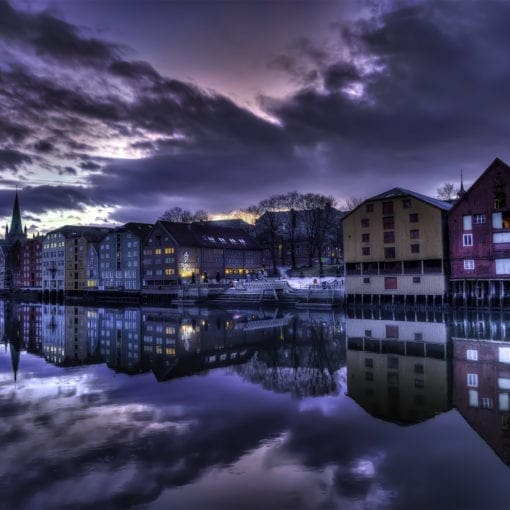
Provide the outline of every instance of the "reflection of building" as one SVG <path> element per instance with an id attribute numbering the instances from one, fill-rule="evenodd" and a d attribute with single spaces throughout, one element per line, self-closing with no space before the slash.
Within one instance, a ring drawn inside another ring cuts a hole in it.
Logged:
<path id="1" fill-rule="evenodd" d="M 414 423 L 425 420 L 450 409 L 447 328 L 445 322 L 420 322 L 348 318 L 346 322 L 347 350 L 348 394 L 372 415 L 387 420 L 403 424 Z"/>
<path id="2" fill-rule="evenodd" d="M 42 304 L 29 304 L 25 303 L 18 305 L 19 310 L 20 326 L 24 347 L 25 345 L 26 350 L 32 354 L 41 355 L 42 351 L 41 337 L 42 331 Z"/>
<path id="3" fill-rule="evenodd" d="M 147 308 L 142 310 L 142 330 L 144 351 L 151 361 L 152 368 L 159 380 L 169 379 L 208 369 L 242 364 L 252 357 L 256 349 L 263 345 L 281 341 L 281 331 L 288 322 L 288 317 L 270 318 L 255 312 L 246 311 L 242 314 L 217 311 L 203 315 L 181 314 L 176 311 L 168 311 Z"/>
<path id="4" fill-rule="evenodd" d="M 143 362 L 145 358 L 142 347 L 140 316 L 140 309 L 108 309 L 103 311 L 100 316 L 99 332 L 100 348 L 101 356 L 110 368 L 123 372 L 132 374 L 146 371 L 148 368 L 147 364 Z"/>
<path id="5" fill-rule="evenodd" d="M 43 305 L 42 314 L 42 351 L 46 360 L 57 365 L 72 365 L 99 362 L 99 341 L 98 314 L 96 309 L 75 306 Z"/>
<path id="6" fill-rule="evenodd" d="M 110 288 L 130 290 L 141 290 L 141 277 L 140 273 L 142 252 L 142 247 L 143 243 L 154 225 L 138 223 L 127 223 L 127 224 L 114 230 L 110 233 L 101 241 L 99 249 L 100 261 L 100 285 L 106 289 Z"/>
<path id="7" fill-rule="evenodd" d="M 410 191 L 399 188 L 395 188 L 386 192 L 368 199 L 344 217 L 343 222 L 345 273 L 345 291 L 348 296 L 378 296 L 384 295 L 397 296 L 443 296 L 446 291 L 446 279 L 448 254 L 446 216 L 451 204 Z"/>
<path id="8" fill-rule="evenodd" d="M 262 269 L 262 249 L 254 239 L 245 231 L 241 229 L 219 227 L 208 224 L 194 223 L 190 224 L 158 221 L 148 238 L 143 251 L 143 288 L 157 288 L 177 284 L 179 279 L 197 279 L 207 274 L 209 279 L 226 276 L 244 274 Z"/>
<path id="9" fill-rule="evenodd" d="M 510 328 L 506 327 L 507 322 L 501 318 L 489 316 L 485 317 L 478 316 L 475 320 L 460 320 L 454 322 L 453 343 L 453 370 L 454 376 L 453 403 L 468 423 L 494 450 L 506 464 L 510 464 Z"/>

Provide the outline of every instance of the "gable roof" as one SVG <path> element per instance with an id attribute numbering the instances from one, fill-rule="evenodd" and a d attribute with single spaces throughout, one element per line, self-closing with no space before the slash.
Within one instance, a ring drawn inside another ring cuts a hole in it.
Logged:
<path id="1" fill-rule="evenodd" d="M 117 232 L 124 232 L 128 231 L 136 236 L 144 242 L 149 236 L 154 226 L 153 224 L 140 223 L 134 222 L 129 222 L 113 230 L 112 233 Z"/>
<path id="2" fill-rule="evenodd" d="M 219 248 L 261 250 L 261 246 L 243 229 L 212 226 L 208 224 L 196 223 L 182 223 L 163 221 L 157 221 L 161 225 L 175 241 L 180 246 Z"/>
<path id="3" fill-rule="evenodd" d="M 65 225 L 65 226 L 58 228 L 47 233 L 47 234 L 57 233 L 61 233 L 66 239 L 70 238 L 79 237 L 83 236 L 87 241 L 92 242 L 98 242 L 108 234 L 113 229 L 104 227 L 82 226 Z"/>
<path id="4" fill-rule="evenodd" d="M 342 221 L 368 202 L 385 199 L 411 197 L 431 205 L 444 211 L 449 211 L 452 207 L 451 203 L 430 197 L 413 191 L 398 187 L 396 187 L 379 194 L 368 198 L 351 211 L 348 212 L 342 219 Z"/>
<path id="5" fill-rule="evenodd" d="M 475 181 L 465 192 L 459 200 L 453 205 L 452 210 L 456 208 L 459 204 L 467 200 L 469 196 L 471 191 L 475 189 L 478 185 L 480 181 L 484 178 L 487 173 L 496 167 L 501 167 L 507 171 L 510 170 L 510 166 L 502 160 L 500 158 L 496 157 L 492 162 L 482 173 Z"/>

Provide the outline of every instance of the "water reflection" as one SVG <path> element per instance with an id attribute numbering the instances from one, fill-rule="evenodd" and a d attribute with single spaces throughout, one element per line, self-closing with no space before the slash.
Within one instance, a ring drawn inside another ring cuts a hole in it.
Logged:
<path id="1" fill-rule="evenodd" d="M 510 494 L 508 429 L 510 406 L 510 344 L 507 337 L 507 314 L 453 314 L 351 310 L 346 317 L 333 313 L 310 313 L 271 309 L 242 310 L 77 307 L 3 302 L 0 307 L 0 327 L 6 350 L 0 357 L 0 440 L 5 448 L 0 464 L 0 496 L 6 508 L 129 508 L 279 508 L 504 508 Z"/>

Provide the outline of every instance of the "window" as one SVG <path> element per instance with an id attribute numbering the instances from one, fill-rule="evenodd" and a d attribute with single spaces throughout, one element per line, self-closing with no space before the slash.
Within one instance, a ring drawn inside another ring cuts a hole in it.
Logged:
<path id="1" fill-rule="evenodd" d="M 414 367 L 414 373 L 419 374 L 423 374 L 424 372 L 424 365 L 422 364 L 415 364 Z"/>
<path id="2" fill-rule="evenodd" d="M 389 201 L 391 202 L 383 202 L 382 206 L 383 210 L 383 214 L 391 215 L 394 211 L 393 210 L 393 202 Z"/>
<path id="3" fill-rule="evenodd" d="M 173 275 L 175 271 L 174 270 L 173 268 L 166 268 L 165 271 L 165 275 Z"/>
<path id="4" fill-rule="evenodd" d="M 364 336 L 369 338 L 372 337 L 372 330 L 365 330 L 364 332 Z"/>
<path id="5" fill-rule="evenodd" d="M 167 254 L 173 254 L 175 250 L 173 247 L 168 247 L 164 249 L 164 253 Z"/>
<path id="6" fill-rule="evenodd" d="M 373 368 L 373 359 L 371 358 L 365 358 L 365 367 L 368 368 Z"/>
<path id="7" fill-rule="evenodd" d="M 387 229 L 390 230 L 395 228 L 394 225 L 394 217 L 392 216 L 385 216 L 387 217 L 383 217 L 383 229 Z"/>
<path id="8" fill-rule="evenodd" d="M 411 253 L 419 253 L 420 251 L 420 245 L 418 244 L 412 244 L 411 243 L 410 248 Z"/>
<path id="9" fill-rule="evenodd" d="M 495 260 L 495 264 L 496 274 L 510 274 L 510 259 L 506 258 L 507 259 L 497 259 Z"/>
<path id="10" fill-rule="evenodd" d="M 373 373 L 371 372 L 365 372 L 365 380 L 368 381 L 373 381 Z"/>
<path id="11" fill-rule="evenodd" d="M 467 375 L 467 386 L 470 387 L 478 387 L 478 376 L 477 374 L 469 373 Z"/>
<path id="12" fill-rule="evenodd" d="M 493 398 L 483 397 L 481 399 L 481 407 L 485 409 L 492 409 L 493 407 Z"/>
<path id="13" fill-rule="evenodd" d="M 498 399 L 499 409 L 501 411 L 506 411 L 510 410 L 510 402 L 509 395 L 506 393 L 499 393 Z"/>
<path id="14" fill-rule="evenodd" d="M 413 276 L 412 280 L 414 284 L 415 283 L 419 283 L 417 284 L 421 283 L 421 277 L 417 276 Z"/>
<path id="15" fill-rule="evenodd" d="M 370 255 L 370 247 L 368 247 L 364 246 L 363 248 L 362 246 L 362 255 L 366 256 Z"/>
<path id="16" fill-rule="evenodd" d="M 413 239 L 419 239 L 420 237 L 420 233 L 419 229 L 414 229 L 410 230 L 410 238 Z"/>
<path id="17" fill-rule="evenodd" d="M 510 363 L 510 347 L 499 347 L 498 351 L 499 357 L 498 355 L 499 362 L 504 363 Z"/>
<path id="18" fill-rule="evenodd" d="M 478 213 L 473 215 L 473 222 L 476 224 L 482 224 L 486 222 L 486 218 L 485 214 Z"/>
<path id="19" fill-rule="evenodd" d="M 471 234 L 463 234 L 463 246 L 466 247 L 473 246 L 473 235 Z"/>
<path id="20" fill-rule="evenodd" d="M 467 360 L 476 361 L 478 360 L 478 352 L 477 350 L 469 349 L 466 352 L 466 356 Z"/>
<path id="21" fill-rule="evenodd" d="M 390 369 L 398 369 L 399 367 L 399 358 L 395 356 L 389 356 L 387 359 L 387 368 Z"/>
<path id="22" fill-rule="evenodd" d="M 362 236 L 362 242 L 369 242 L 370 240 L 370 234 L 368 233 L 363 233 Z"/>
<path id="23" fill-rule="evenodd" d="M 365 218 L 361 219 L 361 227 L 364 228 L 368 228 L 369 226 L 369 220 L 368 218 Z"/>
<path id="24" fill-rule="evenodd" d="M 472 407 L 478 407 L 478 391 L 474 390 L 469 390 L 469 394 L 468 392 L 469 398 L 469 406 Z"/>
<path id="25" fill-rule="evenodd" d="M 363 279 L 363 283 L 366 284 L 370 284 L 370 278 L 368 277 L 364 277 Z"/>
<path id="26" fill-rule="evenodd" d="M 510 233 L 506 232 L 501 232 L 499 233 L 494 233 L 493 236 L 493 242 L 494 244 L 505 243 L 510 243 Z"/>
<path id="27" fill-rule="evenodd" d="M 502 212 L 492 213 L 492 224 L 493 228 L 495 228 L 499 229 L 503 228 L 502 217 Z"/>
<path id="28" fill-rule="evenodd" d="M 471 215 L 464 215 L 463 218 L 463 229 L 466 230 L 472 230 L 472 219 Z"/>
<path id="29" fill-rule="evenodd" d="M 395 277 L 385 277 L 384 281 L 385 285 L 385 289 L 390 290 L 397 289 L 397 278 Z"/>
<path id="30" fill-rule="evenodd" d="M 423 379 L 415 379 L 414 386 L 416 388 L 424 388 L 424 383 Z"/>
<path id="31" fill-rule="evenodd" d="M 372 203 L 368 203 L 370 204 L 366 204 L 366 212 L 368 213 L 372 213 L 374 210 L 374 204 Z"/>
<path id="32" fill-rule="evenodd" d="M 385 231 L 383 234 L 384 239 L 384 243 L 394 243 L 395 241 L 394 231 Z"/>
<path id="33" fill-rule="evenodd" d="M 403 198 L 402 203 L 403 208 L 410 208 L 411 206 L 411 200 L 409 199 L 404 199 Z"/>
<path id="34" fill-rule="evenodd" d="M 384 254 L 385 258 L 395 258 L 395 247 L 385 247 L 384 250 Z"/>
<path id="35" fill-rule="evenodd" d="M 464 265 L 464 270 L 474 270 L 475 266 L 474 260 L 470 259 L 467 259 L 463 261 Z"/>
<path id="36" fill-rule="evenodd" d="M 412 223 L 414 223 L 418 222 L 418 214 L 416 213 L 411 213 L 409 216 L 409 221 Z"/>

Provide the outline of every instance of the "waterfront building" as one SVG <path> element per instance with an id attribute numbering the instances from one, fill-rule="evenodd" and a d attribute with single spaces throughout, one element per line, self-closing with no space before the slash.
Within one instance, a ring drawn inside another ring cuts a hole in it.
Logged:
<path id="1" fill-rule="evenodd" d="M 451 286 L 454 299 L 470 301 L 476 304 L 487 304 L 489 300 L 495 299 L 501 303 L 510 296 L 510 167 L 500 159 L 496 158 L 453 207 L 449 214 L 449 232 L 451 275 Z"/>
<path id="2" fill-rule="evenodd" d="M 154 226 L 144 246 L 142 259 L 143 275 L 142 285 L 144 289 L 159 288 L 175 285 L 180 281 L 212 280 L 218 277 L 234 278 L 257 272 L 262 270 L 262 247 L 247 233 L 241 229 L 215 227 L 200 223 L 182 223 L 158 221 Z"/>
<path id="3" fill-rule="evenodd" d="M 416 300 L 417 296 L 426 296 L 433 300 L 444 297 L 447 289 L 448 261 L 447 214 L 452 204 L 400 188 L 395 188 L 366 200 L 343 218 L 345 277 L 345 291 L 349 300 L 371 302 L 384 296 L 390 296 L 392 300 L 398 299 L 402 301 Z"/>
<path id="4" fill-rule="evenodd" d="M 22 243 L 26 240 L 26 230 L 23 229 L 18 194 L 16 190 L 15 196 L 11 221 L 10 231 L 7 225 L 5 228 L 5 238 L 0 241 L 0 289 L 12 290 L 19 286 L 20 276 L 20 252 Z"/>
<path id="5" fill-rule="evenodd" d="M 20 244 L 20 275 L 19 288 L 40 289 L 42 286 L 42 260 L 43 236 L 36 236 L 23 242 Z"/>
<path id="6" fill-rule="evenodd" d="M 43 248 L 43 291 L 62 291 L 85 290 L 98 284 L 98 260 L 96 256 L 95 266 L 91 267 L 91 248 L 97 252 L 97 247 L 104 236 L 109 233 L 110 229 L 99 227 L 77 226 L 65 226 L 48 233 L 44 239 Z"/>
<path id="7" fill-rule="evenodd" d="M 141 264 L 143 244 L 152 230 L 153 225 L 141 223 L 128 223 L 123 226 L 115 229 L 106 235 L 99 245 L 99 286 L 103 289 L 117 289 L 137 291 L 141 290 Z M 94 263 L 91 262 L 91 270 Z M 92 258 L 96 255 L 91 253 Z"/>

